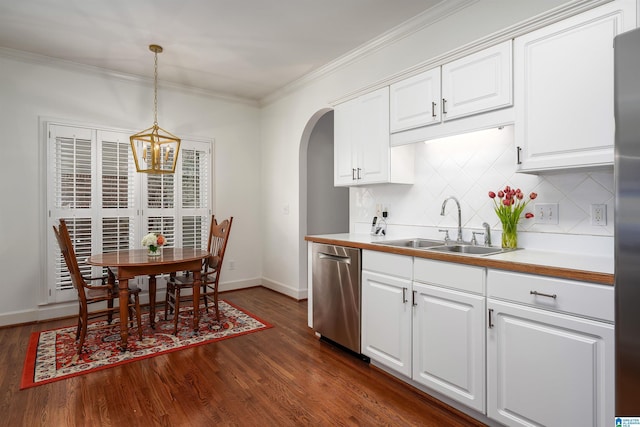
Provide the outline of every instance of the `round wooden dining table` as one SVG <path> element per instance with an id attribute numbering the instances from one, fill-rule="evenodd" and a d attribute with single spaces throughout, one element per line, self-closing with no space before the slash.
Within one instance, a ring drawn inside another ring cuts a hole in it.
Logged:
<path id="1" fill-rule="evenodd" d="M 96 254 L 89 257 L 86 262 L 91 265 L 107 267 L 112 271 L 117 271 L 117 275 L 119 290 L 120 306 L 119 304 L 121 347 L 126 352 L 128 337 L 128 306 L 121 301 L 128 301 L 128 281 L 136 276 L 149 275 L 149 298 L 151 327 L 155 327 L 156 279 L 156 275 L 161 274 L 174 273 L 180 271 L 192 271 L 194 276 L 193 297 L 194 305 L 199 303 L 202 261 L 211 254 L 203 249 L 184 248 L 162 248 L 161 256 L 149 256 L 147 249 L 136 249 Z M 194 332 L 198 332 L 199 311 L 194 308 L 193 325 Z"/>

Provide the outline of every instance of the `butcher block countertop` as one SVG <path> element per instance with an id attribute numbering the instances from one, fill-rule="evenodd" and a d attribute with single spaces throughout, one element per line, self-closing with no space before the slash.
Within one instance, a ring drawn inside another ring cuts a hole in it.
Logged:
<path id="1" fill-rule="evenodd" d="M 614 264 L 613 257 L 591 256 L 580 254 L 523 249 L 492 255 L 484 256 L 461 254 L 440 253 L 421 249 L 381 245 L 384 239 L 366 234 L 354 234 L 344 233 L 340 234 L 312 235 L 306 236 L 305 240 L 312 242 L 344 246 L 430 259 L 491 268 L 590 282 L 606 285 L 614 285 Z M 395 238 L 386 240 L 398 240 Z"/>

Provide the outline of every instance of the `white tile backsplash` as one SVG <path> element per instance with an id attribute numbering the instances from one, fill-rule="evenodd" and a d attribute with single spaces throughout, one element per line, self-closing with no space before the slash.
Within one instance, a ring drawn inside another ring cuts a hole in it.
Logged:
<path id="1" fill-rule="evenodd" d="M 516 161 L 512 126 L 507 126 L 502 129 L 494 129 L 417 144 L 415 158 L 415 183 L 411 185 L 384 184 L 365 187 L 352 187 L 350 195 L 350 220 L 353 228 L 356 223 L 370 223 L 377 204 L 387 206 L 389 213 L 388 223 L 391 230 L 394 225 L 402 226 L 437 227 L 455 228 L 457 224 L 457 211 L 454 203 L 449 201 L 445 216 L 440 215 L 442 203 L 449 196 L 456 196 L 461 202 L 463 229 L 480 229 L 483 222 L 488 222 L 493 230 L 501 230 L 501 225 L 493 209 L 493 202 L 488 196 L 489 191 L 497 191 L 507 185 L 520 189 L 527 195 L 531 192 L 538 192 L 538 198 L 530 203 L 527 210 L 533 212 L 533 203 L 559 203 L 559 225 L 536 224 L 534 219 L 521 219 L 519 229 L 525 233 L 556 233 L 574 235 L 613 236 L 614 200 L 614 190 L 613 168 L 594 171 L 570 171 L 536 175 L 516 173 L 515 168 Z M 607 226 L 591 226 L 590 209 L 591 204 L 607 204 Z"/>

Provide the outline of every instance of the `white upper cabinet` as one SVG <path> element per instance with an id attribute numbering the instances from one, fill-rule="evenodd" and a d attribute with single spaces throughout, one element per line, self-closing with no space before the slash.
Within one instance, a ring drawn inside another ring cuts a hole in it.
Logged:
<path id="1" fill-rule="evenodd" d="M 505 107 L 512 105 L 512 41 L 507 41 L 497 45 L 483 50 L 442 66 L 442 115 L 444 121 Z"/>
<path id="2" fill-rule="evenodd" d="M 388 126 L 388 88 L 383 88 L 336 106 L 334 114 L 334 185 L 346 185 L 363 184 L 375 182 L 385 182 L 388 178 L 388 159 L 389 153 Z"/>
<path id="3" fill-rule="evenodd" d="M 396 146 L 514 122 L 510 109 L 504 112 L 504 108 L 513 105 L 512 74 L 512 40 L 499 44 L 390 85 L 390 117 L 391 145 Z M 452 120 L 464 117 L 468 118 L 463 121 Z"/>
<path id="4" fill-rule="evenodd" d="M 390 132 L 395 132 L 441 122 L 441 92 L 440 69 L 439 67 L 401 81 L 390 86 Z"/>
<path id="5" fill-rule="evenodd" d="M 516 121 L 515 136 L 518 153 L 518 170 L 524 172 L 607 165 L 613 164 L 614 129 L 613 92 L 614 76 L 614 62 L 613 37 L 635 27 L 635 2 L 631 0 L 618 0 L 548 26 L 515 39 L 514 47 L 515 99 Z"/>
<path id="6" fill-rule="evenodd" d="M 401 150 L 391 150 L 389 143 L 389 88 L 385 87 L 336 106 L 334 112 L 334 186 L 346 186 L 383 183 L 403 183 L 407 184 L 413 182 L 413 150 L 411 146 Z"/>

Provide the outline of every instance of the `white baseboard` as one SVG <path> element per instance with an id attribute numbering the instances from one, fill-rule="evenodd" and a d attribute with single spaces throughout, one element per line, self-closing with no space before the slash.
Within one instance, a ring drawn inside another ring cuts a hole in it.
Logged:
<path id="1" fill-rule="evenodd" d="M 308 298 L 308 289 L 296 289 L 275 281 L 266 278 L 262 278 L 262 286 L 288 296 L 297 300 L 303 300 Z"/>
<path id="2" fill-rule="evenodd" d="M 77 300 L 63 304 L 47 305 L 42 305 L 35 309 L 18 311 L 0 314 L 0 326 L 7 326 L 27 323 L 71 316 L 77 316 L 78 312 L 78 305 Z"/>
<path id="3" fill-rule="evenodd" d="M 254 279 L 241 280 L 230 282 L 219 283 L 219 292 L 231 291 L 236 290 L 244 289 L 253 287 L 262 286 L 264 281 L 260 278 L 252 278 Z"/>
<path id="4" fill-rule="evenodd" d="M 9 326 L 72 316 L 77 316 L 78 312 L 78 304 L 76 300 L 63 303 L 49 304 L 40 305 L 33 309 L 4 313 L 0 313 L 0 326 Z M 299 300 L 307 298 L 307 290 L 297 290 L 282 284 L 262 278 L 251 279 L 220 283 L 219 290 L 220 292 L 237 290 L 259 286 L 263 286 L 267 288 Z M 157 289 L 156 301 L 160 302 L 164 300 L 164 295 L 165 289 L 163 285 Z M 147 304 L 149 300 L 147 292 L 141 292 L 140 299 L 141 304 Z"/>

